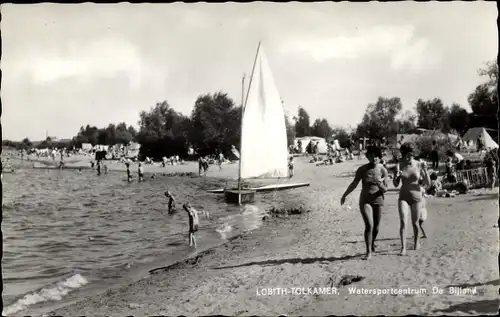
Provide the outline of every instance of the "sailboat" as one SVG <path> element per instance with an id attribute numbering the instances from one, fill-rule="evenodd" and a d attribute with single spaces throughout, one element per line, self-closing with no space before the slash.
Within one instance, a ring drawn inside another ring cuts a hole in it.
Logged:
<path id="1" fill-rule="evenodd" d="M 283 179 L 288 178 L 288 150 L 285 117 L 282 101 L 275 83 L 274 79 L 261 43 L 259 42 L 246 97 L 242 112 L 241 125 L 241 136 L 239 156 L 238 181 L 238 188 L 213 190 L 209 192 L 218 193 L 225 193 L 226 201 L 240 204 L 253 201 L 255 192 L 302 187 L 310 183 L 276 184 L 253 188 L 242 188 L 242 181 L 246 179 L 256 179 L 260 178 L 273 179 Z"/>

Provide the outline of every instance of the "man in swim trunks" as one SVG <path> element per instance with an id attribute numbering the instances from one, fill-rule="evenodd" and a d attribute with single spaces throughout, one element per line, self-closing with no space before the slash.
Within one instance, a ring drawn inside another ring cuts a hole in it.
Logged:
<path id="1" fill-rule="evenodd" d="M 402 246 L 400 255 L 406 255 L 406 231 L 408 220 L 408 214 L 411 213 L 411 221 L 414 233 L 414 244 L 415 250 L 419 250 L 419 229 L 418 225 L 421 217 L 423 205 L 422 200 L 422 195 L 420 181 L 426 186 L 430 186 L 430 180 L 426 164 L 416 160 L 414 157 L 413 148 L 408 142 L 401 146 L 400 150 L 402 158 L 397 167 L 393 180 L 394 187 L 398 187 L 401 181 L 402 184 L 399 195 L 398 207 L 400 218 L 400 237 Z"/>
<path id="2" fill-rule="evenodd" d="M 360 181 L 362 182 L 362 188 L 359 199 L 359 205 L 365 226 L 364 236 L 366 247 L 366 259 L 370 259 L 375 249 L 375 241 L 378 234 L 384 201 L 384 194 L 387 189 L 387 171 L 380 162 L 382 155 L 380 148 L 375 146 L 368 146 L 365 154 L 370 162 L 358 168 L 354 179 L 341 198 L 341 205 L 343 205 L 348 195 L 356 188 Z"/>
<path id="3" fill-rule="evenodd" d="M 195 235 L 193 234 L 198 231 L 199 219 L 198 215 L 198 211 L 191 206 L 190 203 L 185 203 L 183 206 L 184 210 L 188 213 L 189 219 L 189 246 L 193 246 L 196 248 L 197 244 L 196 243 Z M 204 211 L 200 212 L 203 213 L 208 220 L 208 213 Z"/>

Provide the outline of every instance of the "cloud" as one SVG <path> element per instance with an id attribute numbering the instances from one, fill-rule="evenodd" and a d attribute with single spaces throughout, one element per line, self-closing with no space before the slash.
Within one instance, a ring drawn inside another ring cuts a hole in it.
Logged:
<path id="1" fill-rule="evenodd" d="M 346 59 L 350 60 L 371 57 L 389 57 L 390 66 L 395 70 L 409 69 L 417 71 L 421 70 L 425 67 L 434 65 L 439 59 L 436 52 L 430 52 L 430 44 L 428 38 L 416 38 L 414 34 L 416 28 L 411 25 L 405 25 L 401 26 L 379 26 L 370 28 L 363 30 L 358 28 L 357 33 L 349 36 L 320 37 L 305 39 L 293 39 L 288 41 L 283 49 L 294 52 L 306 53 L 319 62 L 324 62 L 333 59 Z"/>
<path id="2" fill-rule="evenodd" d="M 45 52 L 45 54 L 33 54 L 21 56 L 6 56 L 2 66 L 6 74 L 27 75 L 31 77 L 35 84 L 45 84 L 69 78 L 75 78 L 81 82 L 87 83 L 98 77 L 111 77 L 126 73 L 131 88 L 139 88 L 143 82 L 146 76 L 159 78 L 161 74 L 146 63 L 135 46 L 124 40 L 109 37 L 94 40 L 87 45 L 80 43 L 70 42 L 63 54 L 61 51 Z"/>

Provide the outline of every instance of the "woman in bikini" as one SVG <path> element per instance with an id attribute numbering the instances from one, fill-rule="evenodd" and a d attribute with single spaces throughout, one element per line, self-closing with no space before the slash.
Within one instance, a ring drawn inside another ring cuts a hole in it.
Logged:
<path id="1" fill-rule="evenodd" d="M 382 155 L 380 148 L 373 146 L 368 146 L 366 153 L 369 163 L 361 166 L 357 171 L 354 179 L 345 192 L 341 199 L 341 205 L 343 205 L 348 195 L 356 188 L 360 181 L 362 182 L 362 188 L 359 200 L 359 205 L 365 226 L 364 236 L 366 247 L 366 260 L 370 259 L 375 249 L 375 240 L 378 234 L 384 200 L 384 194 L 387 189 L 387 171 L 380 162 Z"/>
<path id="2" fill-rule="evenodd" d="M 423 204 L 423 198 L 420 184 L 421 180 L 425 187 L 430 185 L 430 180 L 426 164 L 423 164 L 415 159 L 413 153 L 413 149 L 410 144 L 406 143 L 400 147 L 402 158 L 397 168 L 393 181 L 394 186 L 398 188 L 400 181 L 402 184 L 399 194 L 398 206 L 400 219 L 400 237 L 402 246 L 400 255 L 406 255 L 406 232 L 408 221 L 408 214 L 411 213 L 411 221 L 414 233 L 414 246 L 415 250 L 419 250 L 419 220 L 421 219 Z"/>

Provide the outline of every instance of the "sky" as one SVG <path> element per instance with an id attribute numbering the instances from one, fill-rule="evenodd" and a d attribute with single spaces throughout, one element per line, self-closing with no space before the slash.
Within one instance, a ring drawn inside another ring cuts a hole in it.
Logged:
<path id="1" fill-rule="evenodd" d="M 1 90 L 3 139 L 20 140 L 27 136 L 30 140 L 44 140 L 46 135 L 69 139 L 76 135 L 80 127 L 88 124 L 102 127 L 123 121 L 137 127 L 140 111 L 148 110 L 158 102 L 166 100 L 176 110 L 189 116 L 198 95 L 224 91 L 239 105 L 241 98 L 241 77 L 251 73 L 258 42 L 261 41 L 287 112 L 292 118 L 299 105 L 305 108 L 313 121 L 317 118 L 326 118 L 332 126 L 355 126 L 360 122 L 368 104 L 376 102 L 379 96 L 401 98 L 404 110 L 413 110 L 417 99 L 441 98 L 446 106 L 457 102 L 469 110 L 466 97 L 484 80 L 476 72 L 486 62 L 496 59 L 498 50 L 497 11 L 495 2 L 416 2 L 268 3 L 126 4 L 1 4 L 2 58 L 0 66 L 3 73 Z"/>

